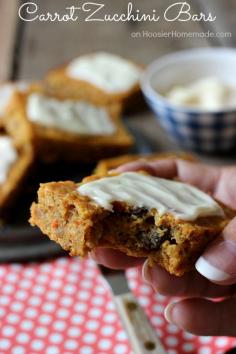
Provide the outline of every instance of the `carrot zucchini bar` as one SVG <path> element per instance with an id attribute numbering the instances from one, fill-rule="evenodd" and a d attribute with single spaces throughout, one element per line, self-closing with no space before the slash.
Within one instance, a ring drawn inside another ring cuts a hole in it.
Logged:
<path id="1" fill-rule="evenodd" d="M 15 146 L 12 138 L 6 135 L 0 135 L 0 215 L 8 207 L 9 207 L 16 197 L 20 191 L 23 183 L 28 175 L 33 163 L 33 154 L 32 149 L 30 145 L 26 145 L 19 147 Z"/>
<path id="2" fill-rule="evenodd" d="M 142 257 L 148 257 L 150 265 L 159 264 L 171 273 L 180 276 L 193 268 L 194 262 L 209 242 L 216 237 L 235 214 L 232 210 L 220 205 L 208 195 L 189 185 L 174 181 L 167 180 L 136 172 L 127 172 L 119 175 L 93 176 L 83 180 L 81 184 L 70 182 L 54 182 L 42 184 L 38 192 L 38 203 L 32 204 L 30 224 L 37 226 L 51 239 L 58 243 L 73 256 L 76 255 L 85 256 L 92 250 L 98 247 L 107 247 L 119 250 L 131 256 Z"/>
<path id="3" fill-rule="evenodd" d="M 72 99 L 78 99 L 87 100 L 95 104 L 106 105 L 117 103 L 121 104 L 123 110 L 134 110 L 138 105 L 142 106 L 144 102 L 141 92 L 139 80 L 143 71 L 142 67 L 134 63 L 119 56 L 113 54 L 102 52 L 99 52 L 81 56 L 73 60 L 67 64 L 58 68 L 53 69 L 49 71 L 45 79 L 47 89 L 50 93 L 55 94 L 63 98 Z"/>
<path id="4" fill-rule="evenodd" d="M 133 139 L 124 128 L 120 118 L 120 106 L 116 105 L 104 107 L 93 105 L 85 101 L 65 100 L 50 96 L 45 93 L 42 87 L 34 85 L 27 93 L 23 94 L 17 93 L 11 103 L 5 121 L 6 130 L 12 135 L 18 144 L 23 144 L 30 141 L 38 158 L 45 161 L 50 161 L 58 159 L 63 160 L 87 162 L 93 162 L 105 157 L 113 156 L 127 152 L 133 143 Z"/>

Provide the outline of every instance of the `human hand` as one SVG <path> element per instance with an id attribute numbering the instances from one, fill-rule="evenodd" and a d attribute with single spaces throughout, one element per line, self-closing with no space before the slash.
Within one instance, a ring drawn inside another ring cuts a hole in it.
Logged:
<path id="1" fill-rule="evenodd" d="M 196 270 L 189 273 L 180 278 L 171 275 L 159 266 L 150 267 L 144 261 L 143 274 L 145 280 L 152 285 L 155 290 L 164 295 L 183 297 L 177 302 L 171 302 L 167 307 L 165 313 L 167 320 L 190 332 L 200 335 L 221 335 L 236 336 L 236 330 L 236 285 L 236 240 L 236 218 L 227 226 L 220 237 L 207 248 L 196 264 Z M 144 170 L 153 175 L 165 178 L 177 178 L 184 182 L 190 183 L 207 192 L 211 192 L 214 197 L 236 210 L 236 167 L 210 167 L 197 163 L 193 163 L 177 159 L 166 159 L 153 162 L 145 162 L 141 161 L 127 164 L 120 167 L 118 172 Z M 114 268 L 125 268 L 143 263 L 143 259 L 132 258 L 114 250 L 102 249 L 97 249 L 92 256 L 101 264 Z M 220 297 L 225 297 L 222 302 L 214 302 L 208 299 Z"/>

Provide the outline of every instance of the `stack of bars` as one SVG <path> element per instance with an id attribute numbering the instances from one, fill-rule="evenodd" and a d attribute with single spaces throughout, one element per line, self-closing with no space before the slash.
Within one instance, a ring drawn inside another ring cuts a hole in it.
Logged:
<path id="1" fill-rule="evenodd" d="M 0 213 L 9 209 L 21 189 L 22 184 L 32 172 L 38 162 L 45 164 L 45 171 L 48 165 L 58 162 L 81 163 L 95 163 L 102 159 L 127 153 L 134 143 L 134 139 L 125 129 L 121 117 L 123 113 L 131 112 L 135 108 L 144 106 L 139 83 L 143 67 L 123 58 L 112 54 L 99 52 L 79 57 L 60 67 L 49 71 L 43 81 L 31 82 L 8 82 L 0 85 L 0 127 L 1 131 L 0 142 Z"/>

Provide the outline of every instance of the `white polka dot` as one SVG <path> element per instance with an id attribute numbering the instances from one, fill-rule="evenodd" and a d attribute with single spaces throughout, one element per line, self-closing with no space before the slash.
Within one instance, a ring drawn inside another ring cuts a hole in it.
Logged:
<path id="1" fill-rule="evenodd" d="M 45 327 L 39 327 L 35 329 L 35 332 L 36 336 L 40 337 L 44 337 L 48 335 L 48 329 Z"/>
<path id="2" fill-rule="evenodd" d="M 22 303 L 18 302 L 14 302 L 11 306 L 11 310 L 16 311 L 14 312 L 19 312 L 23 309 L 24 305 Z"/>
<path id="3" fill-rule="evenodd" d="M 81 330 L 79 328 L 75 327 L 70 327 L 68 330 L 68 335 L 71 337 L 77 337 L 81 334 Z"/>
<path id="4" fill-rule="evenodd" d="M 3 335 L 7 337 L 11 337 L 13 336 L 15 332 L 15 328 L 11 326 L 7 326 L 3 327 L 2 331 Z"/>
<path id="5" fill-rule="evenodd" d="M 50 335 L 49 340 L 51 342 L 54 344 L 58 344 L 58 343 L 62 342 L 63 338 L 63 336 L 57 333 L 54 333 Z"/>
<path id="6" fill-rule="evenodd" d="M 68 310 L 66 309 L 62 308 L 58 310 L 57 309 L 56 315 L 57 313 L 57 317 L 62 318 L 67 318 L 70 314 Z"/>
<path id="7" fill-rule="evenodd" d="M 10 282 L 15 283 L 18 279 L 18 275 L 14 273 L 10 274 L 7 276 L 7 281 Z"/>
<path id="8" fill-rule="evenodd" d="M 145 284 L 143 286 L 142 284 L 139 288 L 139 291 L 144 294 L 149 294 L 153 292 L 152 288 L 149 286 Z"/>
<path id="9" fill-rule="evenodd" d="M 164 319 L 162 317 L 154 316 L 150 318 L 152 319 L 151 320 L 153 324 L 159 326 L 163 325 L 164 321 Z"/>
<path id="10" fill-rule="evenodd" d="M 194 349 L 194 345 L 191 343 L 185 343 L 183 346 L 183 350 L 186 352 L 192 352 Z"/>
<path id="11" fill-rule="evenodd" d="M 38 306 L 40 305 L 42 301 L 39 297 L 35 296 L 32 296 L 29 300 L 29 304 L 32 306 Z"/>
<path id="12" fill-rule="evenodd" d="M 107 291 L 106 290 L 103 286 L 96 286 L 95 289 L 95 293 L 99 294 L 103 294 Z"/>
<path id="13" fill-rule="evenodd" d="M 29 318 L 33 318 L 37 317 L 38 313 L 38 311 L 36 309 L 32 308 L 28 308 L 27 310 L 26 308 L 25 315 L 25 316 Z"/>
<path id="14" fill-rule="evenodd" d="M 97 338 L 95 334 L 91 333 L 88 333 L 83 336 L 83 340 L 84 342 L 90 344 L 88 343 L 93 343 L 95 342 Z"/>
<path id="15" fill-rule="evenodd" d="M 58 296 L 59 296 L 58 292 L 54 291 L 49 291 L 48 293 L 47 291 L 46 297 L 48 300 L 52 300 L 53 302 L 53 300 L 57 300 Z"/>
<path id="16" fill-rule="evenodd" d="M 45 294 L 46 292 L 46 291 L 45 287 L 44 287 L 40 285 L 37 285 L 32 288 L 32 292 L 36 294 Z"/>
<path id="17" fill-rule="evenodd" d="M 87 305 L 84 303 L 76 303 L 74 307 L 74 310 L 78 312 L 83 312 L 87 311 Z"/>
<path id="18" fill-rule="evenodd" d="M 71 322 L 74 324 L 79 324 L 83 323 L 85 319 L 84 318 L 83 316 L 78 314 L 79 315 L 73 315 L 71 318 Z"/>
<path id="19" fill-rule="evenodd" d="M 114 333 L 114 329 L 115 331 L 114 327 L 110 326 L 104 326 L 103 328 L 102 326 L 101 333 L 105 336 L 109 336 Z"/>
<path id="20" fill-rule="evenodd" d="M 42 324 L 48 324 L 52 321 L 52 317 L 48 315 L 44 314 L 46 315 L 41 315 L 39 318 L 39 322 Z"/>
<path id="21" fill-rule="evenodd" d="M 94 352 L 92 348 L 90 347 L 83 346 L 85 347 L 81 347 L 80 350 L 80 354 L 93 354 Z"/>
<path id="22" fill-rule="evenodd" d="M 33 350 L 40 351 L 43 349 L 45 345 L 43 341 L 41 340 L 36 339 L 38 340 L 33 340 L 31 344 L 31 347 Z"/>
<path id="23" fill-rule="evenodd" d="M 20 318 L 18 315 L 14 314 L 9 314 L 7 317 L 7 321 L 8 323 L 15 324 L 19 322 Z"/>
<path id="24" fill-rule="evenodd" d="M 73 274 L 69 274 L 67 277 L 67 281 L 74 283 L 77 283 L 78 281 L 78 276 Z"/>
<path id="25" fill-rule="evenodd" d="M 30 288 L 32 284 L 32 282 L 28 279 L 23 279 L 21 282 L 20 280 L 19 287 L 26 289 Z"/>
<path id="26" fill-rule="evenodd" d="M 86 280 L 81 281 L 80 284 L 81 287 L 89 289 L 93 287 L 93 282 L 89 280 L 86 279 Z"/>
<path id="27" fill-rule="evenodd" d="M 0 305 L 8 305 L 10 301 L 10 298 L 7 296 L 1 296 L 0 299 Z"/>
<path id="28" fill-rule="evenodd" d="M 5 315 L 6 312 L 5 309 L 0 307 L 0 317 L 6 316 Z"/>
<path id="29" fill-rule="evenodd" d="M 50 265 L 48 264 L 43 264 L 41 267 L 41 271 L 47 273 L 49 273 L 51 270 L 52 269 Z"/>
<path id="30" fill-rule="evenodd" d="M 73 301 L 73 298 L 69 297 L 63 297 L 60 301 L 60 303 L 64 306 L 68 307 L 68 306 L 72 305 Z"/>
<path id="31" fill-rule="evenodd" d="M 179 328 L 176 326 L 172 324 L 168 324 L 167 327 L 168 332 L 171 333 L 178 333 L 179 332 Z"/>
<path id="32" fill-rule="evenodd" d="M 220 338 L 216 338 L 215 343 L 218 347 L 225 347 L 229 344 L 229 340 L 226 338 L 222 337 Z"/>
<path id="33" fill-rule="evenodd" d="M 26 330 L 30 330 L 32 329 L 34 324 L 32 323 L 34 322 L 26 320 L 22 322 L 20 326 L 22 329 Z"/>
<path id="34" fill-rule="evenodd" d="M 87 291 L 80 291 L 78 295 L 78 298 L 82 300 L 86 300 L 90 297 L 90 293 Z"/>
<path id="35" fill-rule="evenodd" d="M 98 344 L 98 347 L 102 350 L 107 350 L 111 348 L 112 344 L 111 340 L 105 339 L 101 339 Z"/>
<path id="36" fill-rule="evenodd" d="M 17 290 L 16 294 L 15 295 L 16 299 L 20 300 L 24 300 L 28 297 L 28 293 L 26 291 L 22 290 Z"/>
<path id="37" fill-rule="evenodd" d="M 53 303 L 45 303 L 42 308 L 44 310 L 42 311 L 49 312 L 54 312 L 56 308 L 56 305 Z"/>
<path id="38" fill-rule="evenodd" d="M 77 349 L 77 348 L 79 344 L 77 341 L 73 340 L 66 340 L 64 345 L 67 350 L 73 350 Z"/>
<path id="39" fill-rule="evenodd" d="M 1 277 L 5 274 L 6 270 L 5 271 L 4 267 L 0 266 L 0 277 Z"/>
<path id="40" fill-rule="evenodd" d="M 63 286 L 63 282 L 61 280 L 57 279 L 53 279 L 50 283 L 51 284 L 49 284 L 51 288 L 56 289 L 61 288 Z"/>
<path id="41" fill-rule="evenodd" d="M 61 277 L 65 275 L 65 273 L 64 269 L 60 268 L 58 268 L 54 270 L 53 275 L 55 277 Z"/>
<path id="42" fill-rule="evenodd" d="M 24 344 L 22 343 L 27 343 L 29 341 L 30 337 L 27 333 L 19 333 L 16 338 L 19 343 Z"/>
<path id="43" fill-rule="evenodd" d="M 11 342 L 7 339 L 1 339 L 0 342 L 0 349 L 5 350 L 9 348 L 11 344 Z"/>
<path id="44" fill-rule="evenodd" d="M 45 354 L 59 354 L 61 353 L 59 348 L 55 346 L 50 346 L 48 347 L 47 348 Z"/>
<path id="45" fill-rule="evenodd" d="M 170 336 L 168 337 L 167 337 L 165 341 L 166 341 L 166 343 L 170 346 L 176 346 L 178 343 L 178 339 L 176 337 Z"/>
<path id="46" fill-rule="evenodd" d="M 120 341 L 126 341 L 127 340 L 127 336 L 125 332 L 122 330 L 118 332 L 116 336 L 116 338 Z"/>
<path id="47" fill-rule="evenodd" d="M 140 304 L 145 307 L 146 305 L 147 307 L 150 303 L 150 299 L 148 297 L 144 296 L 140 296 L 139 299 L 138 298 Z"/>
<path id="48" fill-rule="evenodd" d="M 153 311 L 159 313 L 163 313 L 164 311 L 164 306 L 162 305 L 154 305 L 153 307 Z"/>
<path id="49" fill-rule="evenodd" d="M 31 268 L 29 268 L 24 271 L 24 276 L 27 277 L 31 278 L 35 276 L 36 272 Z M 38 281 L 38 276 L 37 279 Z"/>
<path id="50" fill-rule="evenodd" d="M 115 310 L 115 306 L 113 302 L 108 302 L 106 308 L 111 311 Z"/>
<path id="51" fill-rule="evenodd" d="M 63 288 L 63 292 L 66 294 L 72 294 L 76 293 L 77 289 L 74 285 L 69 284 L 67 285 Z"/>
<path id="52" fill-rule="evenodd" d="M 37 283 L 42 283 L 42 284 L 47 282 L 49 279 L 49 277 L 47 275 L 43 274 L 42 274 L 38 276 L 37 279 Z"/>
<path id="53" fill-rule="evenodd" d="M 120 345 L 116 345 L 114 349 L 114 353 L 117 354 L 124 354 L 126 353 L 128 349 L 126 345 L 122 344 L 118 344 Z"/>
<path id="54" fill-rule="evenodd" d="M 11 284 L 7 284 L 3 286 L 2 289 L 2 293 L 10 294 L 11 293 L 15 290 L 14 286 L 11 285 Z"/>
<path id="55" fill-rule="evenodd" d="M 209 347 L 201 347 L 203 348 L 199 348 L 199 354 L 212 354 L 211 348 Z"/>
<path id="56" fill-rule="evenodd" d="M 106 315 L 105 313 L 104 320 L 105 322 L 110 323 L 111 323 L 117 320 L 117 316 L 113 313 L 107 313 Z"/>
<path id="57" fill-rule="evenodd" d="M 87 321 L 86 324 L 86 328 L 90 330 L 95 330 L 99 327 L 100 323 L 98 321 L 94 320 L 89 320 L 91 321 Z"/>
<path id="58" fill-rule="evenodd" d="M 14 272 L 18 272 L 22 269 L 22 265 L 15 263 L 16 264 L 11 264 L 10 267 Z"/>
<path id="59" fill-rule="evenodd" d="M 53 324 L 53 328 L 59 331 L 63 331 L 66 327 L 67 326 L 66 322 L 62 321 L 55 321 Z"/>
<path id="60" fill-rule="evenodd" d="M 16 346 L 12 348 L 11 353 L 12 354 L 25 354 L 26 352 L 24 348 L 20 346 Z"/>
<path id="61" fill-rule="evenodd" d="M 102 306 L 104 303 L 104 299 L 101 297 L 97 297 L 93 298 L 91 302 L 92 302 L 93 305 L 98 306 Z"/>

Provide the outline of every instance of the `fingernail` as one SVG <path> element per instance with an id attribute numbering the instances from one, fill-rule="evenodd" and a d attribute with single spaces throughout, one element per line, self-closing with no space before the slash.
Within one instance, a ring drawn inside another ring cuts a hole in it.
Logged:
<path id="1" fill-rule="evenodd" d="M 177 302 L 170 302 L 166 307 L 164 311 L 164 315 L 166 319 L 169 323 L 174 323 L 172 314 L 173 312 L 174 306 L 175 306 Z"/>
<path id="2" fill-rule="evenodd" d="M 236 275 L 236 265 L 235 261 L 236 255 L 236 242 L 229 240 L 221 239 L 220 241 L 216 242 L 208 248 L 202 256 L 198 259 L 195 265 L 196 268 L 199 273 L 208 279 L 212 281 L 221 283 L 222 282 L 229 281 L 235 279 Z"/>
<path id="3" fill-rule="evenodd" d="M 208 279 L 215 282 L 222 282 L 229 279 L 230 277 L 230 275 L 214 266 L 207 261 L 204 257 L 200 257 L 196 263 L 195 267 L 199 273 Z"/>
<path id="4" fill-rule="evenodd" d="M 145 282 L 149 284 L 152 282 L 150 271 L 150 269 L 148 259 L 144 262 L 142 269 L 142 276 Z"/>

